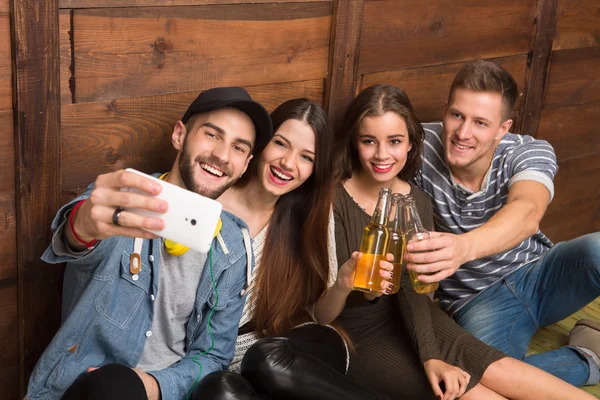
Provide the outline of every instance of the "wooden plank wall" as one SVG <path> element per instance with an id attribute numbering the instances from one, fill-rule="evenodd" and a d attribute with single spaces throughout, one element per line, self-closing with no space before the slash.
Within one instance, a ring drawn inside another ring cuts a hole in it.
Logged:
<path id="1" fill-rule="evenodd" d="M 60 200 L 65 202 L 78 194 L 99 174 L 130 166 L 148 172 L 166 170 L 173 160 L 170 139 L 171 128 L 200 90 L 221 85 L 242 85 L 270 110 L 286 99 L 305 96 L 325 105 L 332 120 L 337 122 L 349 102 L 359 90 L 374 83 L 393 83 L 406 89 L 422 121 L 440 120 L 452 77 L 465 61 L 482 58 L 495 61 L 514 75 L 522 93 L 515 114 L 517 131 L 549 139 L 557 149 L 561 170 L 556 182 L 557 195 L 542 226 L 554 240 L 565 239 L 599 229 L 600 139 L 592 127 L 599 121 L 600 95 L 598 76 L 600 65 L 598 9 L 586 0 L 464 0 L 256 0 L 38 0 L 58 4 L 57 35 L 60 72 L 52 83 L 60 86 L 60 132 L 44 131 L 43 138 L 56 138 L 60 148 L 60 167 L 56 169 Z M 0 231 L 0 387 L 7 388 L 10 400 L 21 394 L 33 366 L 59 323 L 58 296 L 54 286 L 43 294 L 51 299 L 41 299 L 33 278 L 41 266 L 16 258 L 17 240 L 26 241 L 28 236 L 16 228 L 15 201 L 24 189 L 15 190 L 15 152 L 12 111 L 9 0 L 0 0 L 0 91 L 0 165 L 10 179 L 0 181 L 0 210 L 5 229 Z M 36 232 L 46 235 L 50 217 L 35 214 Z M 42 198 L 21 204 L 20 212 L 27 215 L 28 207 L 44 208 L 52 214 Z M 18 125 L 16 135 L 26 141 L 37 139 L 25 123 Z M 18 176 L 30 176 L 35 169 L 25 164 Z M 17 264 L 24 273 L 19 275 L 19 290 L 17 294 Z M 17 295 L 21 317 L 17 321 Z M 41 254 L 27 254 L 31 261 Z"/>
<path id="2" fill-rule="evenodd" d="M 554 241 L 565 240 L 590 232 L 600 231 L 600 135 L 597 130 L 600 125 L 600 6 L 597 2 L 585 0 L 559 0 L 555 22 L 556 25 L 548 76 L 539 125 L 538 137 L 548 140 L 554 146 L 559 162 L 559 171 L 555 180 L 556 194 L 542 223 L 542 228 Z"/>
<path id="3" fill-rule="evenodd" d="M 9 0 L 0 0 L 0 168 L 2 175 L 0 182 L 0 387 L 2 391 L 1 397 L 9 399 L 16 399 L 19 392 L 19 340 L 17 310 L 17 262 L 15 184 L 15 155 L 13 119 L 11 51 L 11 38 L 9 8 Z"/>

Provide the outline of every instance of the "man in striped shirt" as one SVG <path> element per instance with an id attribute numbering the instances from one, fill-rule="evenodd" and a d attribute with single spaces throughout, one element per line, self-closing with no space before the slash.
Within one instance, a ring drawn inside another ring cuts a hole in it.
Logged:
<path id="1" fill-rule="evenodd" d="M 436 294 L 440 305 L 462 326 L 483 341 L 517 358 L 539 367 L 575 385 L 595 384 L 599 381 L 600 323 L 593 321 L 581 321 L 571 333 L 569 346 L 544 353 L 526 357 L 529 342 L 537 329 L 555 323 L 580 309 L 600 295 L 600 233 L 594 233 L 555 245 L 539 230 L 539 224 L 554 193 L 553 179 L 558 167 L 553 148 L 548 142 L 531 137 L 509 133 L 512 123 L 510 116 L 518 95 L 517 85 L 511 75 L 491 62 L 475 61 L 465 65 L 455 77 L 445 109 L 444 122 L 424 125 L 425 137 L 422 171 L 415 177 L 415 183 L 433 199 L 436 230 L 430 239 L 407 245 L 408 269 L 433 275 L 419 275 L 422 282 L 441 282 Z"/>

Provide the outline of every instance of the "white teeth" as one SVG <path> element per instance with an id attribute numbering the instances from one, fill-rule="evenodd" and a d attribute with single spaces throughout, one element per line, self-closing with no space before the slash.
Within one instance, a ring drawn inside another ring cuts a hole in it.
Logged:
<path id="1" fill-rule="evenodd" d="M 469 146 L 459 145 L 461 144 L 455 143 L 454 143 L 456 147 L 462 150 L 465 150 L 470 148 Z"/>
<path id="2" fill-rule="evenodd" d="M 391 167 L 392 164 L 390 164 L 382 165 L 374 164 L 375 167 L 379 169 L 386 169 L 390 167 Z"/>
<path id="3" fill-rule="evenodd" d="M 223 176 L 223 172 L 216 169 L 204 163 L 200 165 L 202 169 L 203 169 L 219 177 L 221 177 Z"/>
<path id="4" fill-rule="evenodd" d="M 277 170 L 273 168 L 270 168 L 273 174 L 277 177 L 282 180 L 289 181 L 293 178 L 283 174 Z"/>

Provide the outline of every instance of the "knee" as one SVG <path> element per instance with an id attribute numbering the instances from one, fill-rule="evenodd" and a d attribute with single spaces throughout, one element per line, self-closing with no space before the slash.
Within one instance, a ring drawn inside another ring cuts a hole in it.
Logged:
<path id="1" fill-rule="evenodd" d="M 256 379 L 262 382 L 269 382 L 274 383 L 278 381 L 277 376 L 282 373 L 288 370 L 294 358 L 295 351 L 295 347 L 289 339 L 281 337 L 268 337 L 260 340 L 250 347 L 244 356 L 241 365 L 241 371 L 243 376 L 252 381 Z"/>
<path id="2" fill-rule="evenodd" d="M 582 238 L 585 242 L 585 250 L 584 250 L 593 261 L 595 266 L 600 267 L 600 232 L 596 232 L 583 236 Z"/>
<path id="3" fill-rule="evenodd" d="M 146 392 L 142 381 L 134 370 L 126 366 L 118 364 L 109 364 L 90 372 L 86 372 L 77 379 L 65 393 L 62 398 L 66 400 L 77 399 L 97 400 L 112 399 L 140 399 L 145 398 Z"/>
<path id="4" fill-rule="evenodd" d="M 204 377 L 198 384 L 194 390 L 192 399 L 197 400 L 201 399 L 206 400 L 214 399 L 223 400 L 229 400 L 254 399 L 255 393 L 251 386 L 243 377 L 236 373 L 228 371 L 216 371 Z"/>
<path id="5" fill-rule="evenodd" d="M 570 253 L 581 263 L 583 263 L 597 267 L 600 267 L 600 232 L 595 232 L 578 237 L 566 243 L 573 243 L 574 246 L 569 248 Z"/>

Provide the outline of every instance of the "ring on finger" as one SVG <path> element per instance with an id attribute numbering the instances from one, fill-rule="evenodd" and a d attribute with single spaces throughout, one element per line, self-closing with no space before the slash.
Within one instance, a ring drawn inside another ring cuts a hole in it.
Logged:
<path id="1" fill-rule="evenodd" d="M 121 213 L 124 209 L 118 206 L 113 214 L 112 219 L 113 224 L 117 226 L 121 226 L 119 223 L 119 218 Z"/>

